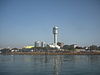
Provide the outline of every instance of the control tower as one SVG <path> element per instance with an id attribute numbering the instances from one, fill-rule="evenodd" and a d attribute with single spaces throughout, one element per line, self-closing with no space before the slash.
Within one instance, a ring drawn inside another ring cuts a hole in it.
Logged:
<path id="1" fill-rule="evenodd" d="M 59 27 L 55 26 L 53 28 L 54 40 L 54 45 L 56 48 L 57 44 L 57 40 L 58 28 Z"/>
<path id="2" fill-rule="evenodd" d="M 54 43 L 51 45 L 49 45 L 49 47 L 54 48 L 60 49 L 60 46 L 57 45 L 57 38 L 58 32 L 58 28 L 59 27 L 55 26 L 53 28 L 54 39 Z"/>

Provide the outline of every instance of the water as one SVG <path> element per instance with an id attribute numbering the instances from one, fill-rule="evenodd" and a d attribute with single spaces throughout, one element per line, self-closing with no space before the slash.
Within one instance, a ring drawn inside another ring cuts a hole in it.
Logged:
<path id="1" fill-rule="evenodd" d="M 0 75 L 100 75 L 100 55 L 0 55 Z"/>

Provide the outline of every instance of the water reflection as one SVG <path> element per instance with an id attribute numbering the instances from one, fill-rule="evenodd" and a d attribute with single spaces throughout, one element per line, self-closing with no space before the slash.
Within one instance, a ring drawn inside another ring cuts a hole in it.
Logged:
<path id="1" fill-rule="evenodd" d="M 99 70 L 100 68 L 100 56 L 98 55 L 0 55 L 0 75 L 27 75 L 27 74 L 32 75 L 64 75 L 62 74 L 67 75 L 65 74 L 70 75 L 78 74 L 80 75 L 84 74 L 85 75 L 92 75 L 96 73 L 97 75 L 100 74 Z"/>
<path id="2" fill-rule="evenodd" d="M 63 60 L 63 56 L 61 56 L 57 55 L 59 56 L 54 56 L 53 59 L 53 63 L 54 75 L 59 75 L 59 72 L 61 72 L 61 68 Z"/>

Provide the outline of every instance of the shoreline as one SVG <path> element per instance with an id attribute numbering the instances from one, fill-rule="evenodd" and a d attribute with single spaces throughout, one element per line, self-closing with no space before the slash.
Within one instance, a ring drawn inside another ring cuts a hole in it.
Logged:
<path id="1" fill-rule="evenodd" d="M 56 53 L 46 52 L 10 52 L 8 53 L 1 53 L 0 55 L 100 55 L 100 52 L 70 52 L 66 53 L 68 52 L 64 53 L 58 53 L 54 52 Z"/>

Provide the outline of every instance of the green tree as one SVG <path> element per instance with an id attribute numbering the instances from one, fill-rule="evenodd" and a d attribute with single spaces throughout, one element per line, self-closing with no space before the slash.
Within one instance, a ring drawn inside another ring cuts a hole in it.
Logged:
<path id="1" fill-rule="evenodd" d="M 73 45 L 65 45 L 64 44 L 63 49 L 73 51 L 75 50 Z"/>
<path id="2" fill-rule="evenodd" d="M 95 45 L 93 45 L 91 46 L 90 47 L 91 50 L 96 50 L 97 48 L 97 46 Z"/>
<path id="3" fill-rule="evenodd" d="M 69 45 L 65 45 L 64 44 L 63 49 L 68 50 L 69 49 Z"/>
<path id="4" fill-rule="evenodd" d="M 100 50 L 100 46 L 96 49 L 99 50 Z"/>
<path id="5" fill-rule="evenodd" d="M 92 45 L 89 47 L 90 51 L 95 50 L 97 50 L 97 46 L 96 45 Z"/>
<path id="6" fill-rule="evenodd" d="M 73 45 L 70 45 L 69 48 L 69 50 L 73 50 L 74 52 L 75 49 Z"/>

